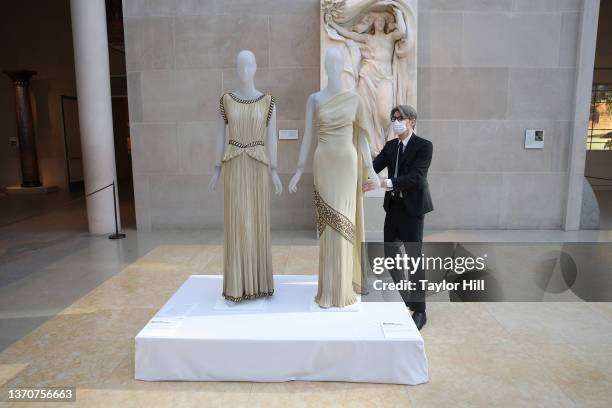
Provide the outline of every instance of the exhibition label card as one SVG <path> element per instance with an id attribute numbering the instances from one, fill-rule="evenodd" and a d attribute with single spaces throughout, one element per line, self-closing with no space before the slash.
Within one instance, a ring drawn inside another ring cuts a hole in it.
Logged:
<path id="1" fill-rule="evenodd" d="M 414 324 L 402 322 L 381 322 L 382 330 L 385 338 L 390 339 L 408 339 L 414 337 L 414 332 L 415 328 Z"/>
<path id="2" fill-rule="evenodd" d="M 155 317 L 149 321 L 140 334 L 147 336 L 170 336 L 174 334 L 184 319 L 184 315 L 180 317 Z"/>

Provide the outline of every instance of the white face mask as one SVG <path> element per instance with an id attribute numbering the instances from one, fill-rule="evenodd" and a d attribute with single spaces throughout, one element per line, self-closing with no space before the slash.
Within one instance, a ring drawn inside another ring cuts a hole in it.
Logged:
<path id="1" fill-rule="evenodd" d="M 395 133 L 396 134 L 401 134 L 405 132 L 406 132 L 407 128 L 405 121 L 393 121 L 392 124 L 393 130 Z"/>

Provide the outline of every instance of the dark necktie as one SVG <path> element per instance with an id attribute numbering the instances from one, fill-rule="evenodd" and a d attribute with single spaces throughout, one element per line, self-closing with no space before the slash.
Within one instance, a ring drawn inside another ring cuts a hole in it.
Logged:
<path id="1" fill-rule="evenodd" d="M 403 153 L 404 147 L 404 145 L 402 141 L 400 139 L 399 144 L 398 151 L 397 153 L 395 166 L 394 177 L 397 177 L 398 175 L 398 171 L 399 163 Z"/>
<path id="2" fill-rule="evenodd" d="M 396 159 L 394 175 L 395 178 L 397 178 L 399 169 L 399 163 L 404 151 L 404 144 L 400 139 L 399 144 L 398 151 Z M 401 191 L 400 192 L 399 196 L 403 198 L 403 195 Z"/>

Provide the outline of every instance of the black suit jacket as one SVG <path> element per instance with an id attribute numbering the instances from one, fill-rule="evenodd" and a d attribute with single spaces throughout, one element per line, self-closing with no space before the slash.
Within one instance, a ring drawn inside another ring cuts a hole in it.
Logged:
<path id="1" fill-rule="evenodd" d="M 391 180 L 394 187 L 393 191 L 397 194 L 401 191 L 403 195 L 403 201 L 407 214 L 413 216 L 423 215 L 433 210 L 433 206 L 428 186 L 427 175 L 432 157 L 433 146 L 431 142 L 416 135 L 412 134 L 406 146 L 398 167 L 398 176 L 394 178 L 396 161 L 400 140 L 396 138 L 387 142 L 373 162 L 374 169 L 377 174 L 384 169 L 388 168 L 388 176 Z M 383 206 L 385 211 L 389 211 L 391 196 L 391 191 L 386 191 Z"/>

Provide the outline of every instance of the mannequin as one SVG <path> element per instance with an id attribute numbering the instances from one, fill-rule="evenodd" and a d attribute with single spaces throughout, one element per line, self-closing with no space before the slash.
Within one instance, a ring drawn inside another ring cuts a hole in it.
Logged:
<path id="1" fill-rule="evenodd" d="M 237 57 L 237 72 L 239 80 L 239 88 L 232 93 L 241 99 L 254 99 L 264 94 L 255 88 L 254 78 L 257 68 L 255 56 L 250 50 L 241 50 Z M 277 127 L 276 110 L 276 104 L 273 109 L 267 132 L 266 144 L 270 165 L 271 178 L 277 195 L 282 194 L 282 183 L 277 173 L 277 144 L 276 131 Z M 221 172 L 221 162 L 225 151 L 226 141 L 226 126 L 223 118 L 220 114 L 217 119 L 217 133 L 216 158 L 214 171 L 209 183 L 209 191 L 214 192 Z"/>
<path id="2" fill-rule="evenodd" d="M 345 307 L 358 302 L 355 291 L 364 292 L 364 270 L 362 267 L 361 245 L 364 240 L 363 200 L 362 185 L 366 174 L 376 182 L 378 177 L 374 170 L 369 146 L 367 140 L 373 133 L 372 125 L 367 116 L 363 99 L 355 90 L 343 89 L 341 78 L 344 65 L 344 55 L 338 47 L 332 47 L 327 50 L 325 57 L 325 67 L 328 78 L 326 88 L 308 97 L 304 137 L 301 145 L 297 170 L 290 182 L 289 192 L 296 192 L 310 150 L 316 135 L 318 141 L 313 160 L 314 192 L 314 202 L 317 218 L 317 227 L 319 238 L 319 276 L 315 301 L 322 308 Z"/>
<path id="3" fill-rule="evenodd" d="M 314 111 L 317 104 L 323 103 L 335 95 L 343 91 L 343 87 L 341 77 L 344 66 L 344 53 L 337 47 L 330 47 L 325 54 L 325 68 L 328 80 L 326 87 L 322 90 L 310 95 L 307 102 L 306 113 L 305 128 L 302 142 L 300 149 L 297 169 L 294 175 L 290 181 L 289 188 L 290 193 L 297 193 L 297 187 L 303 173 L 306 161 L 311 150 L 314 138 L 313 132 L 314 124 Z M 359 140 L 364 160 L 368 167 L 368 173 L 369 179 L 376 181 L 380 180 L 373 168 L 371 152 L 364 132 L 360 131 Z"/>
<path id="4" fill-rule="evenodd" d="M 232 306 L 252 299 L 272 296 L 274 291 L 272 264 L 270 222 L 270 197 L 272 184 L 277 195 L 282 193 L 282 184 L 277 173 L 276 106 L 273 95 L 260 92 L 255 88 L 254 77 L 257 67 L 254 54 L 250 51 L 244 50 L 237 55 L 237 72 L 240 84 L 236 91 L 225 93 L 220 97 L 215 168 L 209 184 L 209 190 L 213 192 L 222 172 L 224 180 L 223 296 L 227 304 Z"/>

